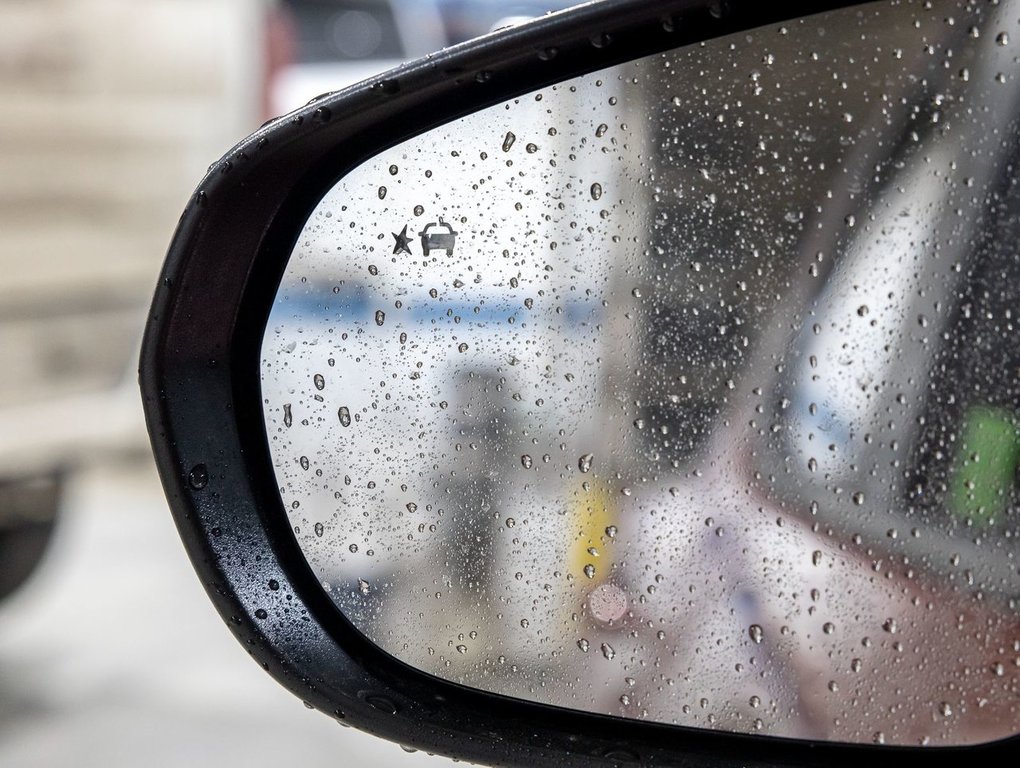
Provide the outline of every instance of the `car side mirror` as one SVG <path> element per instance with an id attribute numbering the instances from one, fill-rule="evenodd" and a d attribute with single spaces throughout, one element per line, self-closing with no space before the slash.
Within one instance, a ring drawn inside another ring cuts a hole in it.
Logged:
<path id="1" fill-rule="evenodd" d="M 165 490 L 187 550 L 216 607 L 255 660 L 313 709 L 413 748 L 495 765 L 827 765 L 919 759 L 945 766 L 966 756 L 1001 763 L 1017 757 L 1020 632 L 1017 513 L 1020 506 L 1020 342 L 1016 333 L 1020 60 L 1009 43 L 1020 13 L 1017 2 L 853 3 L 625 2 L 586 5 L 447 50 L 311 104 L 264 126 L 213 165 L 182 215 L 153 303 L 140 365 L 147 421 Z"/>

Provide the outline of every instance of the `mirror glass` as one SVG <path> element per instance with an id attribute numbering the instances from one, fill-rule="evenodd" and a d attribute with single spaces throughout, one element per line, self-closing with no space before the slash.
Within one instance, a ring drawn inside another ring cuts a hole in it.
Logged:
<path id="1" fill-rule="evenodd" d="M 579 710 L 699 728 L 862 743 L 945 745 L 988 741 L 1020 732 L 1020 548 L 1020 258 L 1018 3 L 875 3 L 674 50 L 556 85 L 474 114 L 385 151 L 340 180 L 312 213 L 291 255 L 263 340 L 261 370 L 265 425 L 283 503 L 306 559 L 337 606 L 366 636 L 395 657 L 441 678 L 492 692 Z"/>

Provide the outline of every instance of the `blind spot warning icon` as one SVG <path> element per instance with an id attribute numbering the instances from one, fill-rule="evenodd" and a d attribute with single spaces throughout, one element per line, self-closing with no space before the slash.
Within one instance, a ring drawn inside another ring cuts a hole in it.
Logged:
<path id="1" fill-rule="evenodd" d="M 447 255 L 452 255 L 455 243 L 455 238 L 458 233 L 447 223 L 440 217 L 438 223 L 434 222 L 428 223 L 420 233 L 422 246 L 424 255 L 428 256 L 431 250 L 445 250 Z M 434 227 L 441 227 L 446 229 L 446 232 L 430 232 L 429 230 Z"/>

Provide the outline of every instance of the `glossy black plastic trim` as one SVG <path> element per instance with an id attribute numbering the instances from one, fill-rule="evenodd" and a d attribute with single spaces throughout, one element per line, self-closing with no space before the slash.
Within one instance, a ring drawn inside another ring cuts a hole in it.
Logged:
<path id="1" fill-rule="evenodd" d="M 923 749 L 841 745 L 731 734 L 620 719 L 555 708 L 465 688 L 412 669 L 372 645 L 338 611 L 305 562 L 287 522 L 270 461 L 260 400 L 260 345 L 269 310 L 296 237 L 319 199 L 343 174 L 385 148 L 451 119 L 570 77 L 666 49 L 856 3 L 843 1 L 783 2 L 696 0 L 650 3 L 645 0 L 624 0 L 586 5 L 458 46 L 312 103 L 270 123 L 236 146 L 211 168 L 182 215 L 152 305 L 142 353 L 140 375 L 147 422 L 165 491 L 189 555 L 215 606 L 256 661 L 306 703 L 342 721 L 411 747 L 495 765 L 609 766 L 625 764 L 703 766 L 891 766 L 917 759 L 934 768 L 974 759 L 990 766 L 1017 762 L 1017 738 L 977 747 Z"/>

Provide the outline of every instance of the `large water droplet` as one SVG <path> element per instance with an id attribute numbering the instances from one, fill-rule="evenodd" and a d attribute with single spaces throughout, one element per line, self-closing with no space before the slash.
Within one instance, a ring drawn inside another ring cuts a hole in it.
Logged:
<path id="1" fill-rule="evenodd" d="M 188 483 L 192 489 L 199 490 L 205 488 L 208 483 L 209 475 L 206 465 L 201 463 L 194 466 L 189 473 L 188 478 Z"/>

